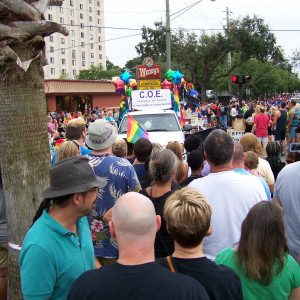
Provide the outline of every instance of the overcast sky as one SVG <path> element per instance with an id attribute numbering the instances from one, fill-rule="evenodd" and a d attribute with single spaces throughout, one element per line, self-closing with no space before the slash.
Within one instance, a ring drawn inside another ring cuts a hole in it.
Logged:
<path id="1" fill-rule="evenodd" d="M 300 0 L 251 0 L 247 1 L 243 0 L 217 0 L 213 2 L 209 0 L 203 0 L 192 8 L 179 16 L 175 14 L 171 19 L 171 29 L 182 27 L 198 33 L 200 29 L 205 29 L 207 33 L 216 32 L 215 30 L 220 29 L 226 24 L 226 7 L 228 7 L 230 12 L 230 18 L 235 19 L 248 15 L 252 16 L 255 14 L 262 18 L 271 30 L 288 30 L 286 31 L 273 31 L 277 39 L 277 44 L 281 46 L 285 53 L 286 57 L 290 57 L 297 48 L 300 52 Z M 105 29 L 106 51 L 106 55 L 109 60 L 115 64 L 123 67 L 128 60 L 137 56 L 134 46 L 141 41 L 141 30 L 134 30 L 140 28 L 144 25 L 154 27 L 153 22 L 161 20 L 165 21 L 166 9 L 166 5 L 165 0 L 129 0 L 125 1 L 117 0 L 104 0 L 104 15 L 106 27 L 129 28 L 127 29 Z M 195 0 L 170 0 L 170 15 L 171 15 L 199 1 Z M 136 35 L 130 37 L 122 38 L 122 37 Z M 172 20 L 174 16 L 178 17 Z"/>

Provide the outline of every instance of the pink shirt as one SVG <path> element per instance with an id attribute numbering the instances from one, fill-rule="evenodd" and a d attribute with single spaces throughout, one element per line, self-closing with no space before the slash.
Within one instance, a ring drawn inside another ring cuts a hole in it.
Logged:
<path id="1" fill-rule="evenodd" d="M 268 129 L 269 117 L 263 113 L 260 113 L 255 117 L 254 122 L 256 124 L 255 135 L 258 137 L 267 137 L 268 135 Z"/>

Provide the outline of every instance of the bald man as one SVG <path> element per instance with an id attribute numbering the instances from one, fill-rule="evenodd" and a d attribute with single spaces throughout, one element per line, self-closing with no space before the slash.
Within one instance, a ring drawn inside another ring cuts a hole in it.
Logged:
<path id="1" fill-rule="evenodd" d="M 112 219 L 109 223 L 111 236 L 117 240 L 119 251 L 119 257 L 118 261 L 110 265 L 105 266 L 95 271 L 85 273 L 76 280 L 72 286 L 67 299 L 78 299 L 82 300 L 87 299 L 91 300 L 96 299 L 131 299 L 140 300 L 193 299 L 209 299 L 205 290 L 201 284 L 189 277 L 182 274 L 174 273 L 160 266 L 154 262 L 154 242 L 156 233 L 160 227 L 161 221 L 160 216 L 156 215 L 152 202 L 146 197 L 140 194 L 134 192 L 130 192 L 121 196 L 112 209 Z"/>

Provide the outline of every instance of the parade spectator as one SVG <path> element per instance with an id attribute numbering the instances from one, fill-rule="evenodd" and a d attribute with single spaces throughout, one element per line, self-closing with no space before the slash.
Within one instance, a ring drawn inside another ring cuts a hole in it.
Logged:
<path id="1" fill-rule="evenodd" d="M 146 138 L 140 138 L 135 142 L 134 147 L 134 153 L 136 158 L 134 162 L 133 166 L 137 174 L 139 180 L 141 184 L 146 180 L 146 173 L 145 162 L 150 159 L 150 156 L 152 152 L 152 145 L 150 141 Z"/>
<path id="2" fill-rule="evenodd" d="M 101 119 L 96 121 L 89 126 L 88 131 L 88 135 L 86 139 L 86 145 L 94 151 L 87 155 L 94 169 L 96 176 L 106 179 L 106 184 L 99 192 L 95 209 L 88 219 L 90 224 L 94 243 L 95 254 L 102 266 L 114 262 L 118 257 L 118 248 L 115 240 L 110 235 L 108 221 L 111 220 L 111 209 L 117 200 L 121 195 L 130 191 L 134 191 L 138 192 L 141 188 L 134 169 L 127 159 L 118 157 L 112 155 L 112 145 L 117 138 L 117 132 L 116 127 L 110 124 L 105 120 Z"/>
<path id="3" fill-rule="evenodd" d="M 269 143 L 273 141 L 273 137 L 275 134 L 274 129 L 274 125 L 275 115 L 277 111 L 277 107 L 273 106 L 271 106 L 267 112 L 267 114 L 265 114 L 269 117 L 268 132 L 268 141 Z"/>
<path id="4" fill-rule="evenodd" d="M 189 154 L 187 158 L 188 166 L 190 167 L 191 171 L 191 175 L 187 178 L 179 183 L 180 186 L 183 187 L 187 186 L 187 185 L 195 179 L 204 177 L 201 174 L 202 170 L 204 166 L 204 160 L 203 156 L 202 151 L 198 150 L 195 150 L 190 153 Z"/>
<path id="5" fill-rule="evenodd" d="M 300 179 L 300 174 L 299 170 L 300 166 L 300 162 L 299 161 L 290 164 L 284 167 L 279 174 L 275 185 L 275 189 L 273 197 L 273 201 L 280 204 L 283 207 L 285 214 L 284 216 L 287 236 L 289 245 L 290 253 L 293 257 L 297 260 L 300 253 L 300 230 L 299 232 L 300 224 L 300 185 L 296 183 L 298 183 Z"/>
<path id="6" fill-rule="evenodd" d="M 134 144 L 130 142 L 127 141 L 127 138 L 124 139 L 127 145 L 127 153 L 126 158 L 132 165 L 135 159 L 134 148 Z"/>
<path id="7" fill-rule="evenodd" d="M 52 121 L 52 117 L 51 116 L 47 116 L 47 125 L 48 133 L 50 133 L 52 137 L 55 137 L 56 129 L 55 130 L 55 125 Z"/>
<path id="8" fill-rule="evenodd" d="M 116 125 L 116 122 L 113 116 L 113 112 L 112 111 L 108 111 L 106 118 L 105 118 L 110 124 L 115 125 Z"/>
<path id="9" fill-rule="evenodd" d="M 127 145 L 124 139 L 117 139 L 112 145 L 112 152 L 115 156 L 123 158 L 126 158 L 127 154 Z"/>
<path id="10" fill-rule="evenodd" d="M 42 202 L 34 218 L 33 224 L 26 236 L 23 242 L 19 260 L 21 277 L 22 291 L 25 299 L 66 299 L 69 290 L 74 280 L 85 271 L 95 268 L 95 260 L 91 236 L 87 220 L 85 216 L 90 214 L 93 208 L 98 192 L 98 187 L 102 187 L 105 183 L 103 180 L 96 177 L 91 166 L 88 159 L 83 157 L 71 157 L 58 162 L 50 167 L 50 187 L 44 191 L 43 195 L 45 198 Z"/>
<path id="11" fill-rule="evenodd" d="M 67 124 L 66 129 L 66 138 L 69 140 L 73 140 L 78 143 L 80 148 L 81 154 L 83 156 L 91 152 L 91 151 L 84 147 L 84 143 L 86 138 L 87 133 L 87 129 L 86 129 L 84 120 L 81 118 L 71 119 Z M 57 150 L 54 154 L 53 158 L 51 163 L 53 164 L 56 162 Z"/>
<path id="12" fill-rule="evenodd" d="M 211 224 L 215 232 L 204 240 L 203 251 L 206 256 L 210 259 L 215 259 L 215 257 L 224 247 L 230 247 L 239 240 L 240 232 L 240 228 L 243 220 L 252 206 L 257 203 L 266 198 L 263 186 L 258 184 L 256 178 L 235 173 L 233 170 L 232 163 L 234 148 L 234 144 L 232 139 L 224 130 L 218 129 L 211 132 L 205 141 L 204 148 L 206 158 L 210 166 L 211 171 L 209 175 L 203 178 L 197 179 L 191 182 L 189 186 L 197 190 L 208 199 L 213 211 Z M 226 234 L 223 233 L 225 228 Z"/>
<path id="13" fill-rule="evenodd" d="M 212 119 L 213 111 L 211 107 L 211 104 L 208 104 L 207 107 L 206 116 L 207 114 L 207 128 L 211 128 L 212 126 Z"/>
<path id="14" fill-rule="evenodd" d="M 160 217 L 156 215 L 153 205 L 148 198 L 136 193 L 127 193 L 119 198 L 113 209 L 110 225 L 111 235 L 117 240 L 120 252 L 118 261 L 111 265 L 95 270 L 87 272 L 78 278 L 73 285 L 68 296 L 67 300 L 83 300 L 104 299 L 111 300 L 115 299 L 156 300 L 163 300 L 167 299 L 178 300 L 183 300 L 188 299 L 193 300 L 200 299 L 207 300 L 209 299 L 203 286 L 193 279 L 185 275 L 171 272 L 160 266 L 154 262 L 154 243 L 155 235 L 160 225 Z"/>
<path id="15" fill-rule="evenodd" d="M 65 131 L 63 122 L 63 118 L 61 117 L 59 117 L 57 122 L 58 126 L 58 129 L 57 130 L 59 134 L 60 138 L 65 138 Z"/>
<path id="16" fill-rule="evenodd" d="M 245 151 L 245 158 L 244 163 L 246 171 L 251 174 L 260 177 L 262 177 L 258 171 L 257 172 L 257 168 L 259 163 L 258 157 L 255 152 L 251 151 L 247 151 L 246 153 Z"/>
<path id="17" fill-rule="evenodd" d="M 286 145 L 285 139 L 286 133 L 287 117 L 287 113 L 285 109 L 286 105 L 284 102 L 281 102 L 280 107 L 280 109 L 276 111 L 274 120 L 273 125 L 273 126 L 275 129 L 275 141 L 280 144 L 280 142 L 282 147 L 281 150 L 281 156 L 283 156 L 285 155 Z"/>
<path id="18" fill-rule="evenodd" d="M 244 300 L 251 300 L 270 299 L 274 300 L 291 299 L 299 299 L 300 295 L 300 268 L 296 261 L 288 253 L 288 246 L 286 240 L 282 208 L 269 201 L 263 201 L 252 207 L 242 224 L 241 236 L 236 249 L 228 248 L 224 249 L 216 258 L 216 263 L 228 266 L 235 270 L 240 276 L 243 292 Z"/>
<path id="19" fill-rule="evenodd" d="M 152 153 L 149 164 L 149 170 L 153 183 L 151 187 L 148 187 L 140 191 L 141 194 L 149 198 L 153 203 L 155 208 L 156 214 L 162 216 L 162 222 L 161 227 L 156 236 L 155 243 L 155 257 L 165 257 L 172 254 L 174 250 L 174 239 L 170 235 L 167 230 L 165 220 L 163 216 L 163 210 L 166 199 L 174 192 L 171 189 L 172 181 L 175 177 L 176 173 L 179 163 L 179 161 L 175 154 L 171 150 L 165 149 L 155 149 Z"/>
<path id="20" fill-rule="evenodd" d="M 255 135 L 260 143 L 262 144 L 263 150 L 263 155 L 266 156 L 266 146 L 268 142 L 268 126 L 270 122 L 270 121 L 269 117 L 265 114 L 265 108 L 263 107 L 260 108 L 260 113 L 257 115 L 256 116 L 254 120 L 254 124 L 251 132 L 254 133 L 255 131 Z"/>
<path id="21" fill-rule="evenodd" d="M 176 174 L 175 178 L 175 182 L 176 184 L 186 179 L 188 175 L 188 170 L 189 168 L 187 163 L 183 162 L 182 153 L 182 151 L 179 142 L 175 141 L 173 142 L 169 142 L 166 147 L 166 149 L 168 149 L 172 151 L 177 157 L 179 161 L 179 163 Z"/>
<path id="22" fill-rule="evenodd" d="M 259 158 L 259 162 L 257 170 L 262 176 L 268 185 L 271 193 L 273 193 L 275 180 L 272 170 L 269 163 L 265 160 L 261 158 L 262 154 L 262 148 L 261 144 L 253 133 L 246 133 L 240 138 L 240 142 L 243 148 L 244 152 L 251 151 L 255 152 Z"/>
<path id="23" fill-rule="evenodd" d="M 254 118 L 253 120 L 252 116 L 254 113 L 254 104 L 251 102 L 249 105 L 249 109 L 245 112 L 244 116 L 245 124 L 245 133 L 247 132 L 251 132 L 253 126 Z"/>
<path id="24" fill-rule="evenodd" d="M 281 161 L 280 156 L 281 149 L 279 144 L 275 142 L 270 142 L 272 143 L 268 143 L 267 148 L 266 146 L 267 157 L 266 159 L 269 163 L 276 181 L 278 174 L 281 170 L 286 165 L 285 163 Z"/>
<path id="25" fill-rule="evenodd" d="M 295 143 L 297 139 L 297 135 L 296 131 L 298 123 L 300 117 L 300 113 L 298 107 L 296 107 L 297 102 L 295 101 L 297 100 L 291 100 L 289 107 L 290 108 L 289 113 L 289 118 L 288 127 L 290 138 L 291 143 Z"/>
<path id="26" fill-rule="evenodd" d="M 59 148 L 57 152 L 56 162 L 57 162 L 66 158 L 74 156 L 79 156 L 81 155 L 80 148 L 79 144 L 75 141 L 64 141 Z"/>
<path id="27" fill-rule="evenodd" d="M 232 121 L 232 128 L 234 128 L 235 124 L 236 117 L 237 115 L 237 111 L 235 103 L 234 105 L 233 103 L 230 113 Z"/>
<path id="28" fill-rule="evenodd" d="M 6 300 L 7 298 L 7 287 L 8 253 L 8 236 L 7 230 L 6 207 L 6 201 L 4 188 L 2 183 L 1 166 L 0 167 L 0 300 Z"/>
<path id="29" fill-rule="evenodd" d="M 203 239 L 212 233 L 212 229 L 210 223 L 212 211 L 210 206 L 206 199 L 198 191 L 187 187 L 177 191 L 168 198 L 165 204 L 164 210 L 164 214 L 169 232 L 174 237 L 175 243 L 175 250 L 172 256 L 157 260 L 158 263 L 169 269 L 173 268 L 177 272 L 185 274 L 192 277 L 204 286 L 210 298 L 217 300 L 230 299 L 241 300 L 243 299 L 241 283 L 238 275 L 231 268 L 217 265 L 204 256 L 203 251 Z"/>
<path id="30" fill-rule="evenodd" d="M 226 129 L 227 127 L 227 122 L 228 110 L 227 105 L 226 107 L 222 101 L 220 104 L 219 110 L 220 112 L 220 124 L 221 128 Z"/>
<path id="31" fill-rule="evenodd" d="M 244 163 L 246 155 L 245 154 L 242 145 L 239 143 L 235 142 L 234 145 L 234 153 L 232 165 L 235 172 L 241 174 L 246 175 L 253 176 L 255 175 L 252 175 L 245 170 L 245 165 Z M 260 177 L 255 176 L 254 178 L 255 178 L 260 181 L 263 186 L 265 191 L 266 197 L 265 199 L 271 200 L 271 195 L 270 190 L 265 180 Z"/>

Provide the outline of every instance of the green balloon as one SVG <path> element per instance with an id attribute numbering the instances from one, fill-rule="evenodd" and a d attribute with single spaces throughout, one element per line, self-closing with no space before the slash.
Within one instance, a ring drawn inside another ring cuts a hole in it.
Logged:
<path id="1" fill-rule="evenodd" d="M 165 75 L 167 80 L 172 81 L 173 81 L 173 79 L 171 75 L 175 73 L 177 71 L 172 71 L 170 68 Z"/>
<path id="2" fill-rule="evenodd" d="M 131 97 L 131 89 L 132 88 L 128 87 L 126 92 L 128 97 Z"/>

